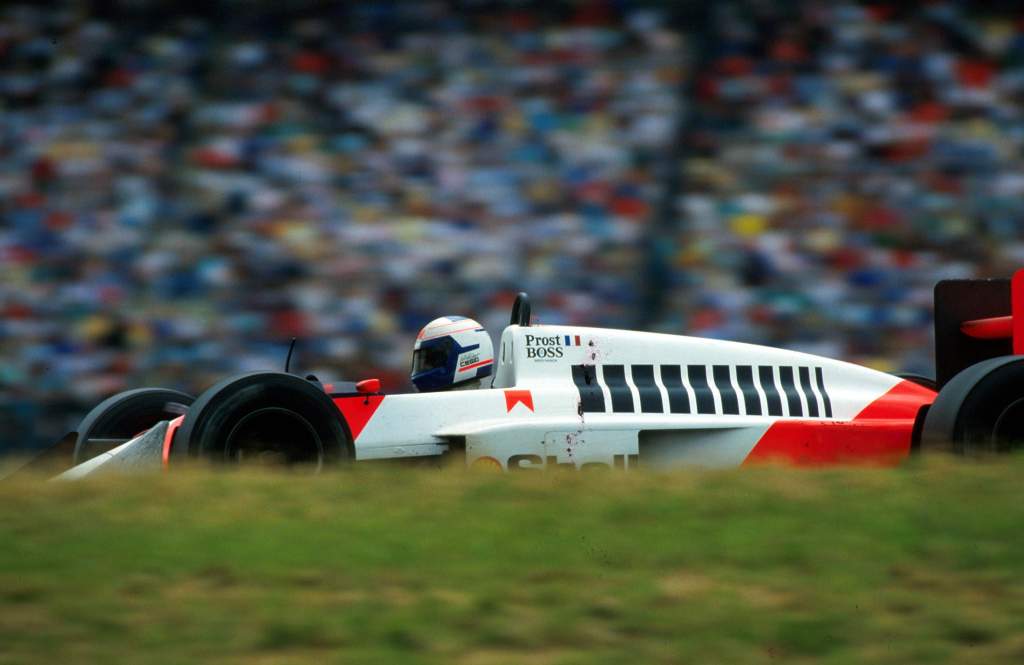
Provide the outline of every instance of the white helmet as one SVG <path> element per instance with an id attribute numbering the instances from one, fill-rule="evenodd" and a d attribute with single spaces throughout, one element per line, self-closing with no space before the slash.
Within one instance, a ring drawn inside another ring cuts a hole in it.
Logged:
<path id="1" fill-rule="evenodd" d="M 429 322 L 419 333 L 415 341 L 411 377 L 418 390 L 425 392 L 445 390 L 465 381 L 483 378 L 492 375 L 494 358 L 492 342 L 489 335 L 477 321 L 462 316 L 445 316 Z"/>

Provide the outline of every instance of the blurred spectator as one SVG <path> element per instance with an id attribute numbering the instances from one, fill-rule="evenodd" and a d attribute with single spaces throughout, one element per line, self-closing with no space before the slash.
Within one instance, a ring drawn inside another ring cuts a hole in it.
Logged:
<path id="1" fill-rule="evenodd" d="M 405 389 L 413 335 L 426 322 L 442 314 L 473 315 L 497 334 L 517 290 L 529 290 L 543 321 L 620 326 L 647 319 L 657 329 L 788 346 L 867 363 L 885 370 L 930 373 L 931 288 L 939 278 L 1007 275 L 1024 263 L 1024 14 L 1012 4 L 763 2 L 708 2 L 707 30 L 666 15 L 678 6 L 654 2 L 494 3 L 478 2 L 342 3 L 316 13 L 222 0 L 185 16 L 171 3 L 142 0 L 85 4 L 0 7 L 0 447 L 59 436 L 103 396 L 131 386 L 160 385 L 197 393 L 225 372 L 282 367 L 290 336 L 300 337 L 297 366 L 328 378 L 381 376 L 387 389 Z M 675 175 L 683 182 L 672 220 L 655 217 Z M 687 130 L 677 169 L 663 168 L 682 119 Z M 645 277 L 663 292 L 659 311 L 645 311 Z M 665 270 L 648 270 L 652 245 L 670 256 Z M 679 103 L 685 81 L 693 97 Z"/>
<path id="2" fill-rule="evenodd" d="M 1007 277 L 1024 263 L 1024 154 L 1024 14 L 1019 5 L 952 3 L 787 3 L 715 2 L 695 82 L 683 175 L 686 189 L 678 201 L 678 213 L 686 222 L 675 242 L 672 283 L 657 328 L 793 347 L 865 363 L 886 370 L 931 374 L 931 307 L 934 282 L 949 277 Z"/>
<path id="3" fill-rule="evenodd" d="M 676 120 L 682 43 L 657 11 L 596 2 L 560 6 L 463 3 L 346 3 L 310 18 L 253 4 L 226 23 L 221 12 L 181 16 L 170 2 L 117 2 L 110 14 L 72 2 L 54 6 L 13 5 L 0 10 L 0 249 L 5 273 L 0 288 L 0 400 L 8 446 L 34 428 L 39 439 L 57 437 L 103 396 L 136 385 L 160 385 L 198 392 L 225 372 L 282 367 L 289 337 L 299 336 L 298 366 L 330 378 L 380 375 L 389 389 L 405 388 L 414 334 L 425 322 L 449 312 L 473 316 L 498 332 L 517 290 L 529 289 L 544 320 L 614 325 L 635 314 L 641 285 L 636 282 L 649 210 L 661 187 L 652 166 L 669 145 Z"/>

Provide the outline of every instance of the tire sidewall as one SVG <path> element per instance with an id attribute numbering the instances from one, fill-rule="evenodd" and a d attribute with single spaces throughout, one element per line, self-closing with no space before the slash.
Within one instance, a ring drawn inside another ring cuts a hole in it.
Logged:
<path id="1" fill-rule="evenodd" d="M 217 462 L 226 461 L 227 434 L 246 415 L 258 409 L 273 407 L 286 408 L 302 416 L 315 430 L 321 442 L 321 453 L 324 466 L 340 463 L 353 458 L 352 439 L 345 420 L 328 395 L 312 383 L 290 374 L 263 371 L 230 377 L 217 383 L 202 394 L 191 407 L 175 437 L 174 456 L 202 457 Z"/>
<path id="2" fill-rule="evenodd" d="M 959 373 L 944 386 L 929 409 L 925 420 L 922 439 L 928 449 L 948 449 L 952 444 L 952 451 L 958 454 L 973 454 L 1002 451 L 1002 447 L 993 440 L 994 425 L 1002 412 L 1012 403 L 1024 396 L 1024 356 L 1003 356 L 978 363 Z"/>
<path id="3" fill-rule="evenodd" d="M 180 415 L 164 408 L 167 403 L 182 404 L 187 407 L 194 403 L 195 397 L 179 391 L 161 388 L 139 388 L 118 393 L 104 400 L 90 411 L 78 425 L 74 453 L 74 465 L 88 460 L 91 455 L 87 456 L 86 441 L 92 438 L 128 438 L 148 429 L 163 419 L 170 419 Z"/>

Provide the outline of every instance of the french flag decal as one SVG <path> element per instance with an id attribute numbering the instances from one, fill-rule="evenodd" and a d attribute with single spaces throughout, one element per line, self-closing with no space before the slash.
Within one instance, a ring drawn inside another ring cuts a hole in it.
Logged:
<path id="1" fill-rule="evenodd" d="M 576 336 L 564 335 L 564 346 L 580 346 L 580 335 L 574 335 Z"/>

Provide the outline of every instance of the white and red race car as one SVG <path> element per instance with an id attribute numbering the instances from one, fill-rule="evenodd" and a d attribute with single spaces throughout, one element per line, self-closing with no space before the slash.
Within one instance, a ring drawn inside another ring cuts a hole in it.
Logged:
<path id="1" fill-rule="evenodd" d="M 495 354 L 496 369 L 492 388 L 416 394 L 381 394 L 377 380 L 331 385 L 286 373 L 260 372 L 227 378 L 194 399 L 176 391 L 146 388 L 116 395 L 95 408 L 62 443 L 74 446 L 75 466 L 62 475 L 75 478 L 108 469 L 160 468 L 194 456 L 224 462 L 266 459 L 318 467 L 350 461 L 459 458 L 471 467 L 518 470 L 695 466 L 725 467 L 778 460 L 799 465 L 898 463 L 920 445 L 944 445 L 960 452 L 1010 449 L 1024 437 L 1024 273 L 1007 280 L 941 282 L 936 289 L 936 335 L 938 382 L 895 376 L 845 362 L 792 351 L 740 343 L 654 333 L 555 325 L 531 325 L 529 302 L 521 293 Z"/>

